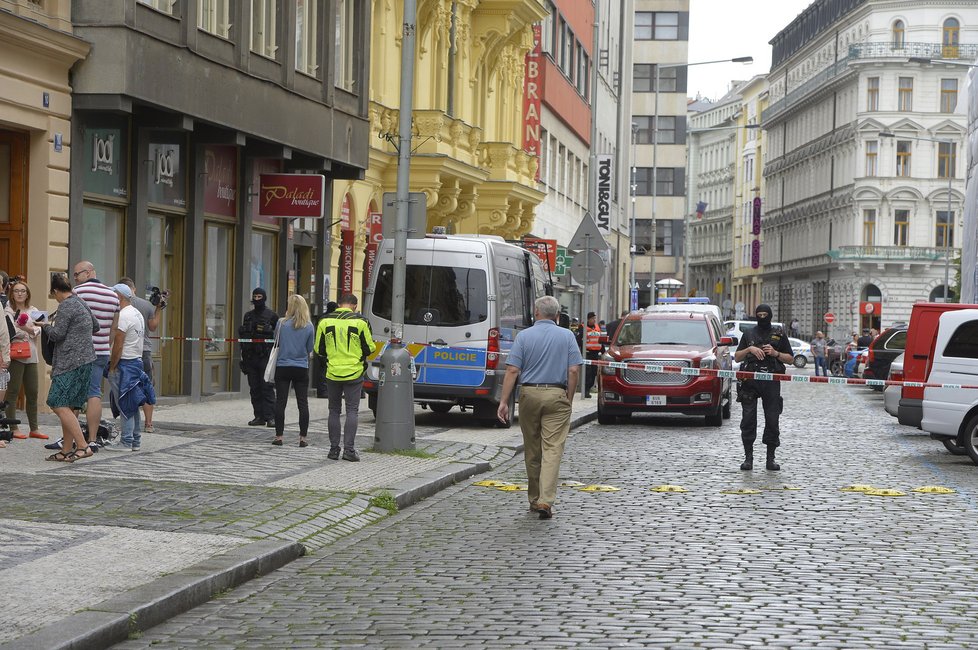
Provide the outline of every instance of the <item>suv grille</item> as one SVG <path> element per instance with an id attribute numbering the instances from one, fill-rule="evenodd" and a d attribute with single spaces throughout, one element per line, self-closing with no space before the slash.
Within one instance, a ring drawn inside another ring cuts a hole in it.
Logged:
<path id="1" fill-rule="evenodd" d="M 676 372 L 648 373 L 641 369 L 625 368 L 622 377 L 625 382 L 636 385 L 666 385 L 671 386 L 689 384 L 695 377 L 681 374 Z M 658 359 L 644 360 L 629 359 L 629 363 L 643 363 L 656 364 L 673 367 L 690 367 L 690 361 L 677 359 Z"/>

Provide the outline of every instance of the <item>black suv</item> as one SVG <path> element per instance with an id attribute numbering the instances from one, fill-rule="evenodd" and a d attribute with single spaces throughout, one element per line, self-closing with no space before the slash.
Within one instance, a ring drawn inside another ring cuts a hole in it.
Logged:
<path id="1" fill-rule="evenodd" d="M 869 347 L 866 366 L 863 375 L 863 379 L 879 379 L 884 380 L 888 377 L 890 366 L 895 358 L 905 351 L 908 327 L 900 323 L 885 330 L 873 340 Z M 884 387 L 872 386 L 874 390 L 882 391 Z"/>

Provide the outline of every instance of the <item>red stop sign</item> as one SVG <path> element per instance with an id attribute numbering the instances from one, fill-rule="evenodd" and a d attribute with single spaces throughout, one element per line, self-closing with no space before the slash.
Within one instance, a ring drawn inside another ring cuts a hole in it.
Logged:
<path id="1" fill-rule="evenodd" d="M 829 312 L 824 315 L 824 319 L 826 323 L 830 324 L 834 322 L 835 318 L 834 314 L 830 312 Z"/>

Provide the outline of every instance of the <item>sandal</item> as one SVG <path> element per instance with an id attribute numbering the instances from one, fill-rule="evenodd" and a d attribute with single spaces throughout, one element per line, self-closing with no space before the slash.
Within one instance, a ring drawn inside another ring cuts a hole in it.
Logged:
<path id="1" fill-rule="evenodd" d="M 64 462 L 72 463 L 75 459 L 74 456 L 74 452 L 59 451 L 51 455 L 46 458 L 47 461 Z"/>
<path id="2" fill-rule="evenodd" d="M 90 457 L 94 455 L 95 452 L 89 447 L 87 447 L 83 450 L 77 450 L 73 451 L 68 455 L 71 457 L 72 461 Z"/>

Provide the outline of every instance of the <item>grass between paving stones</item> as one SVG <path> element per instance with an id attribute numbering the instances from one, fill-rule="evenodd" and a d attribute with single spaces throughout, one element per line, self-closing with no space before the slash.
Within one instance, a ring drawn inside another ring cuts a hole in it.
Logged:
<path id="1" fill-rule="evenodd" d="M 382 491 L 382 492 L 370 498 L 369 503 L 370 506 L 387 510 L 390 514 L 394 514 L 399 510 L 394 496 L 389 491 Z"/>

